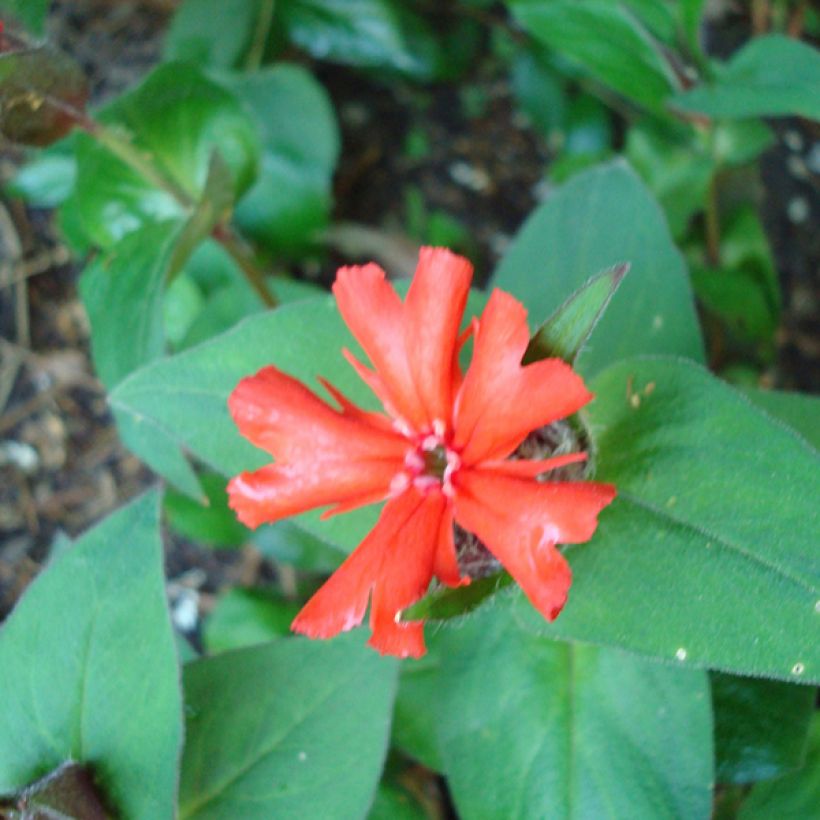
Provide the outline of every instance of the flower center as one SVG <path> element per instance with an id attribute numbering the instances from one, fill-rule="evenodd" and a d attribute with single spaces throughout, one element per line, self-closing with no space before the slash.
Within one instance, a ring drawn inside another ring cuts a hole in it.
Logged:
<path id="1" fill-rule="evenodd" d="M 397 495 L 412 485 L 419 490 L 438 488 L 446 495 L 453 495 L 452 478 L 461 465 L 461 460 L 457 452 L 449 447 L 437 429 L 433 432 L 415 440 L 406 454 L 404 461 L 404 469 L 395 476 L 391 485 L 391 494 Z"/>
<path id="2" fill-rule="evenodd" d="M 443 445 L 439 444 L 431 450 L 422 450 L 423 470 L 426 476 L 433 477 L 439 480 L 443 480 L 448 464 L 448 451 Z"/>

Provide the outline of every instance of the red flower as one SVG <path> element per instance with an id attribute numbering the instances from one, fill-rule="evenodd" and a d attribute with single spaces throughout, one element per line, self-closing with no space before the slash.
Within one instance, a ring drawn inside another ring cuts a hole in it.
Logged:
<path id="1" fill-rule="evenodd" d="M 582 452 L 539 461 L 505 460 L 531 431 L 574 413 L 592 398 L 578 375 L 564 362 L 556 358 L 520 365 L 529 340 L 525 308 L 510 295 L 495 289 L 480 318 L 472 321 L 474 347 L 471 365 L 463 377 L 458 364 L 459 329 L 473 273 L 468 261 L 444 249 L 424 248 L 404 304 L 376 265 L 340 268 L 333 289 L 341 315 L 374 366 L 369 370 L 346 349 L 343 354 L 384 405 L 387 415 L 360 410 L 324 380 L 319 380 L 341 408 L 331 407 L 299 382 L 272 366 L 240 382 L 228 403 L 241 434 L 276 458 L 272 465 L 235 477 L 229 484 L 230 503 L 241 521 L 251 527 L 331 504 L 326 516 L 387 499 L 375 528 L 298 614 L 291 628 L 314 638 L 327 638 L 360 624 L 370 599 L 371 645 L 383 654 L 418 657 L 425 653 L 422 622 L 400 622 L 400 612 L 425 595 L 433 576 L 450 587 L 469 582 L 459 571 L 453 536 L 454 521 L 477 536 L 513 576 L 533 604 L 549 621 L 556 617 L 566 601 L 572 574 L 556 544 L 587 542 L 597 526 L 597 513 L 615 497 L 614 486 L 590 482 L 542 483 L 536 477 L 556 467 L 586 459 Z"/>

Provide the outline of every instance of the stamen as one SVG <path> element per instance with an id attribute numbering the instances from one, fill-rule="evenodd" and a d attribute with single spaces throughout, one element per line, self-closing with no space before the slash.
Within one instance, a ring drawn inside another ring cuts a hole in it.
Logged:
<path id="1" fill-rule="evenodd" d="M 441 419 L 434 419 L 432 423 L 433 434 L 437 437 L 442 440 L 446 432 L 446 423 Z"/>

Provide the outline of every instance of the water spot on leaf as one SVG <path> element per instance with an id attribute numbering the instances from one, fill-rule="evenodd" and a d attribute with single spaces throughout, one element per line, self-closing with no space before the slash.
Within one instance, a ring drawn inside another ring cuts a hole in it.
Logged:
<path id="1" fill-rule="evenodd" d="M 680 661 L 685 661 L 687 657 L 687 651 L 684 647 L 679 647 L 675 653 L 675 657 Z"/>
<path id="2" fill-rule="evenodd" d="M 805 670 L 805 665 L 801 662 L 797 662 L 791 669 L 791 673 L 795 675 L 802 675 Z"/>

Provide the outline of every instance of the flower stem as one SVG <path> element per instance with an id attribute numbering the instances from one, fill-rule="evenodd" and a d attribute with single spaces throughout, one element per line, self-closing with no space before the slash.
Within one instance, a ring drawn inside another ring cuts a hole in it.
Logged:
<path id="1" fill-rule="evenodd" d="M 717 267 L 720 263 L 720 229 L 718 195 L 717 172 L 713 172 L 710 179 L 705 206 L 705 224 L 707 257 L 710 265 Z"/>
<path id="2" fill-rule="evenodd" d="M 275 0 L 262 0 L 259 13 L 254 32 L 252 41 L 245 60 L 245 70 L 257 70 L 261 65 L 268 37 L 270 33 L 273 21 L 275 6 Z"/>

